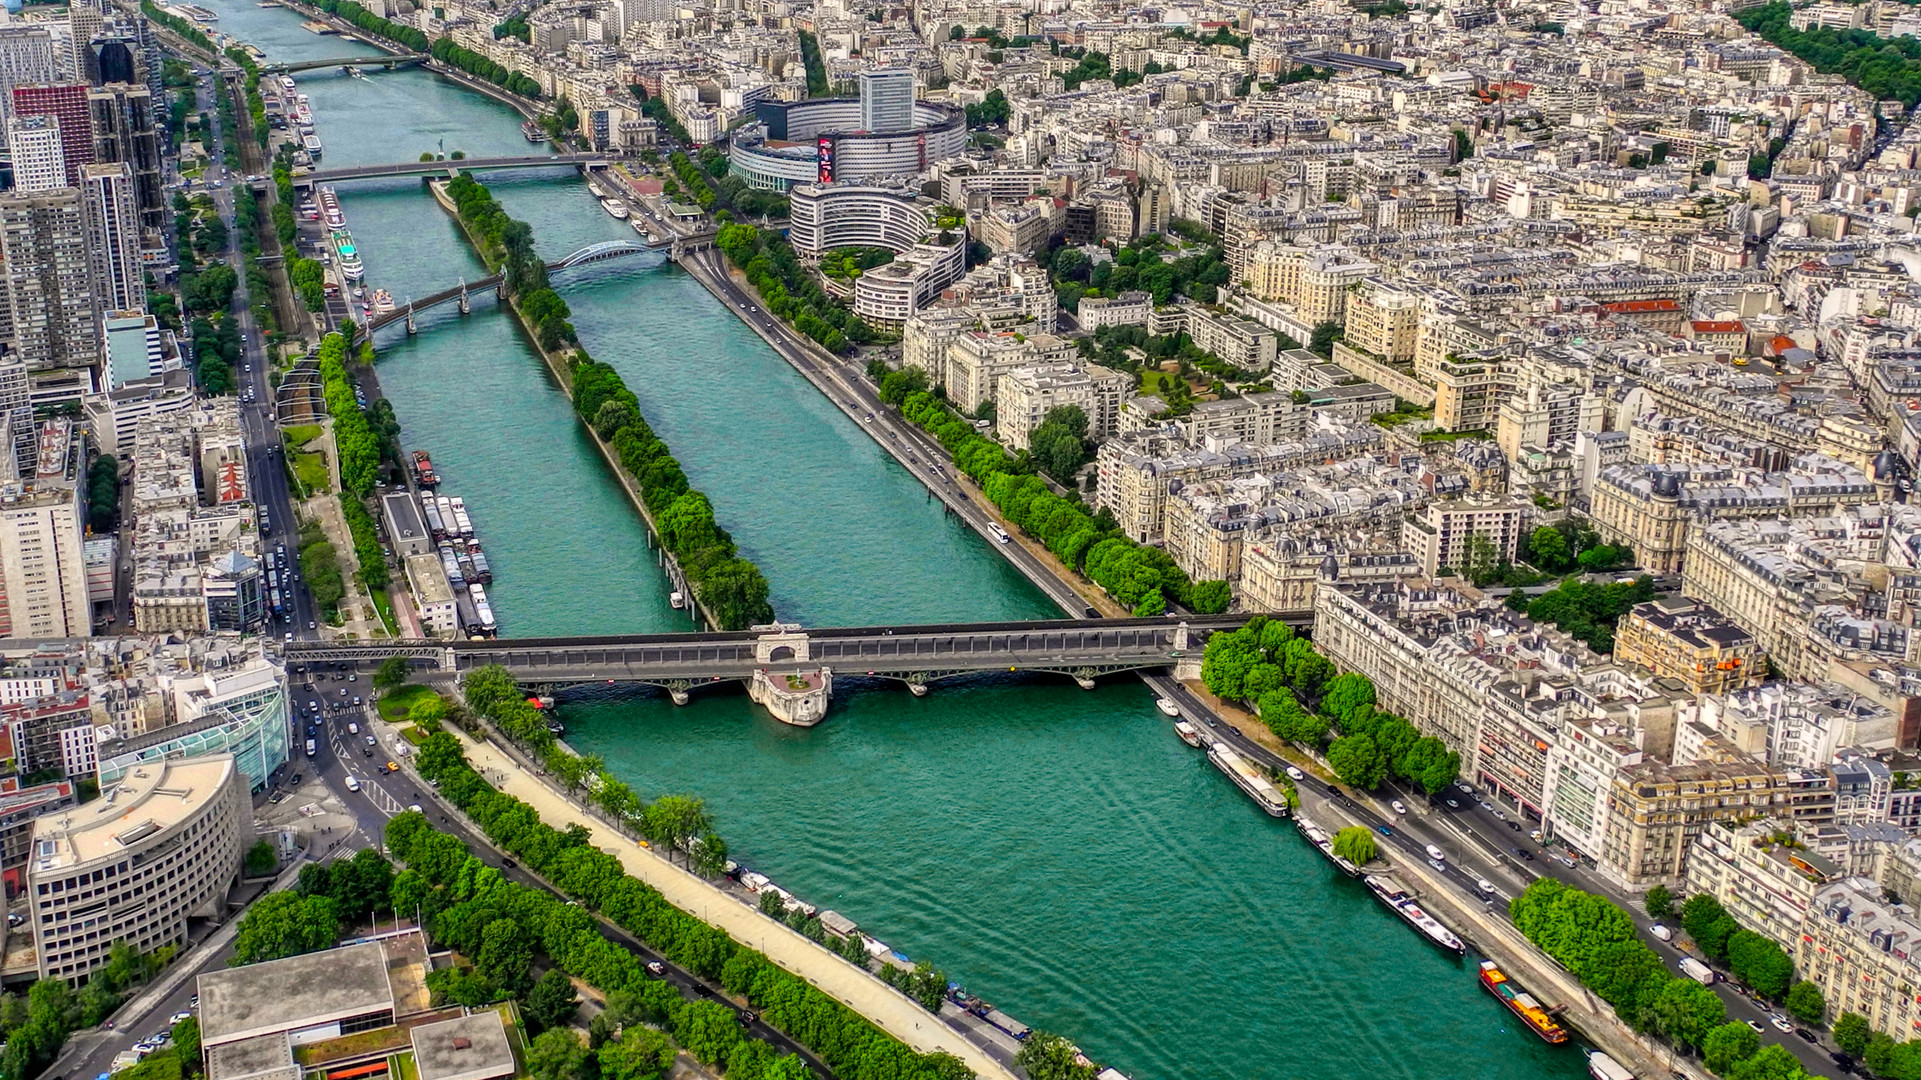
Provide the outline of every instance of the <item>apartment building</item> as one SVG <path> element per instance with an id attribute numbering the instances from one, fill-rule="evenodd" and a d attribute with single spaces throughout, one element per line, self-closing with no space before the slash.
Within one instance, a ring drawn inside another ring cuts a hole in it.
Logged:
<path id="1" fill-rule="evenodd" d="M 1494 563 L 1513 562 L 1522 534 L 1530 528 L 1536 512 L 1531 503 L 1518 496 L 1497 497 L 1491 494 L 1477 494 L 1466 498 L 1432 502 L 1403 522 L 1402 539 L 1403 547 L 1414 555 L 1426 576 L 1433 577 L 1441 567 L 1462 571 L 1473 561 L 1474 540 L 1477 536 L 1489 544 Z"/>
<path id="2" fill-rule="evenodd" d="M 1131 377 L 1099 365 L 1068 362 L 1015 368 L 1000 375 L 994 396 L 996 437 L 1016 450 L 1028 447 L 1032 433 L 1053 409 L 1066 406 L 1080 407 L 1087 419 L 1087 439 L 1104 439 L 1116 430 L 1122 401 L 1132 388 Z"/>
<path id="3" fill-rule="evenodd" d="M 80 637 L 91 633 L 92 623 L 83 547 L 85 525 L 80 491 L 84 458 L 82 442 L 68 419 L 50 419 L 38 425 L 32 473 L 13 468 L 13 456 L 0 454 L 0 636 L 42 638 Z M 10 418 L 0 418 L 0 431 L 11 431 Z M 13 441 L 0 435 L 0 446 Z"/>
<path id="4" fill-rule="evenodd" d="M 1777 817 L 1749 822 L 1720 821 L 1708 824 L 1695 839 L 1686 859 L 1685 882 L 1688 892 L 1710 894 L 1745 928 L 1792 949 L 1811 911 L 1817 910 L 1817 896 L 1824 887 L 1840 876 L 1838 866 L 1794 839 L 1793 824 Z"/>
<path id="5" fill-rule="evenodd" d="M 1618 662 L 1640 664 L 1658 675 L 1678 679 L 1694 695 L 1726 693 L 1756 684 L 1765 676 L 1764 653 L 1754 635 L 1710 606 L 1682 595 L 1637 604 L 1616 624 L 1614 656 Z"/>
<path id="6" fill-rule="evenodd" d="M 1638 889 L 1681 880 L 1688 847 L 1712 822 L 1777 813 L 1788 804 L 1789 788 L 1786 773 L 1757 761 L 1718 736 L 1710 735 L 1687 757 L 1677 743 L 1676 760 L 1686 764 L 1645 761 L 1616 775 L 1610 797 L 1610 811 L 1598 864 L 1602 873 L 1625 888 Z"/>
<path id="7" fill-rule="evenodd" d="M 1078 355 L 1076 348 L 1066 339 L 1044 334 L 1029 336 L 1013 332 L 990 332 L 975 330 L 956 335 L 949 343 L 946 354 L 944 385 L 950 402 L 964 412 L 974 413 L 999 390 L 1000 377 L 1020 367 L 1051 366 L 1071 363 Z"/>
<path id="8" fill-rule="evenodd" d="M 1197 305 L 1187 305 L 1185 329 L 1197 347 L 1244 371 L 1263 373 L 1273 367 L 1278 351 L 1278 339 L 1274 331 L 1254 321 L 1230 314 L 1216 313 Z"/>
<path id="9" fill-rule="evenodd" d="M 1370 278 L 1351 291 L 1346 304 L 1344 342 L 1349 346 L 1390 365 L 1408 363 L 1414 359 L 1420 322 L 1420 299 L 1416 294 L 1393 286 L 1380 279 Z"/>
<path id="10" fill-rule="evenodd" d="M 1827 884 L 1818 891 L 1792 951 L 1798 976 L 1816 984 L 1832 1016 L 1851 1011 L 1865 1017 L 1873 1029 L 1900 1039 L 1911 1039 L 1921 1032 L 1921 998 L 1913 990 L 1921 984 L 1921 926 L 1906 907 L 1888 903 L 1875 881 L 1852 876 Z"/>
<path id="11" fill-rule="evenodd" d="M 1592 495 L 1591 514 L 1599 532 L 1607 542 L 1633 546 L 1642 568 L 1661 575 L 1680 571 L 1691 531 L 1707 522 L 1739 518 L 1816 517 L 1875 501 L 1880 497 L 1870 479 L 1851 466 L 1817 455 L 1804 455 L 1786 472 L 1710 466 L 1619 465 L 1599 471 Z M 1737 619 L 1741 616 L 1722 604 L 1715 605 Z"/>

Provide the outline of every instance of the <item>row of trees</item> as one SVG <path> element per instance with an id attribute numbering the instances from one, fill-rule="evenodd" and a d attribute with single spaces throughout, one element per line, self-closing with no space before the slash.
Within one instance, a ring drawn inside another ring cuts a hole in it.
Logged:
<path id="1" fill-rule="evenodd" d="M 507 883 L 451 836 L 435 831 L 423 816 L 408 812 L 388 824 L 387 844 L 409 868 L 396 879 L 396 892 L 405 884 L 419 906 L 495 896 L 536 934 L 549 958 L 562 969 L 611 995 L 625 993 L 668 1028 L 694 1056 L 709 1064 L 724 1064 L 730 1080 L 753 1080 L 770 1075 L 772 1051 L 742 1037 L 731 1011 L 712 1002 L 686 1002 L 665 982 L 647 977 L 637 957 L 596 933 L 591 911 L 600 913 L 677 964 L 750 1001 L 765 1020 L 808 1047 L 844 1080 L 962 1080 L 972 1073 L 951 1055 L 921 1055 L 873 1026 L 848 1007 L 667 902 L 658 891 L 623 873 L 618 859 L 591 846 L 586 829 L 557 830 L 541 822 L 531 807 L 491 788 L 470 768 L 451 734 L 430 735 L 420 750 L 420 769 L 498 843 L 583 906 L 570 906 L 545 894 Z M 794 1076 L 786 1065 L 777 1076 Z"/>
<path id="2" fill-rule="evenodd" d="M 1517 550 L 1517 558 L 1549 573 L 1566 573 L 1577 569 L 1587 572 L 1598 572 L 1632 564 L 1634 556 L 1631 546 L 1615 546 L 1602 543 L 1599 536 L 1584 520 L 1570 516 L 1550 525 L 1544 525 L 1523 536 Z"/>
<path id="3" fill-rule="evenodd" d="M 400 44 L 416 52 L 426 51 L 430 45 L 425 33 L 416 28 L 393 22 L 374 13 L 353 0 L 312 0 L 318 8 L 346 21 L 357 28 Z"/>
<path id="4" fill-rule="evenodd" d="M 345 585 L 334 547 L 327 539 L 318 521 L 308 519 L 301 522 L 299 536 L 299 560 L 304 581 L 324 619 L 332 623 L 336 617 L 338 607 L 345 594 Z"/>
<path id="5" fill-rule="evenodd" d="M 1782 1002 L 1787 1011 L 1808 1023 L 1819 1025 L 1825 1016 L 1825 1003 L 1817 987 L 1808 981 L 1793 982 L 1793 960 L 1776 942 L 1762 935 L 1742 928 L 1711 894 L 1699 894 L 1686 900 L 1680 911 L 1680 925 L 1707 958 L 1727 964 L 1733 977 L 1768 999 Z M 1650 915 L 1660 905 L 1650 902 Z M 1651 891 L 1650 900 L 1658 900 Z"/>
<path id="6" fill-rule="evenodd" d="M 1077 246 L 1058 247 L 1049 260 L 1064 306 L 1075 307 L 1082 296 L 1111 296 L 1134 288 L 1148 292 L 1156 304 L 1168 304 L 1179 296 L 1187 296 L 1204 303 L 1216 303 L 1219 287 L 1229 283 L 1232 275 L 1221 248 L 1203 229 L 1197 234 L 1204 238 L 1200 247 L 1169 261 L 1159 255 L 1167 240 L 1160 233 L 1146 233 L 1115 250 L 1113 261 L 1092 262 Z M 1068 304 L 1070 294 L 1075 303 Z"/>
<path id="7" fill-rule="evenodd" d="M 88 470 L 87 485 L 88 524 L 96 534 L 109 532 L 117 527 L 119 508 L 119 478 L 117 457 L 112 454 L 100 454 L 95 457 Z"/>
<path id="8" fill-rule="evenodd" d="M 1318 750 L 1326 743 L 1326 760 L 1343 781 L 1360 789 L 1373 789 L 1391 776 L 1435 794 L 1459 777 L 1460 758 L 1436 736 L 1423 736 L 1409 720 L 1377 709 L 1376 688 L 1366 676 L 1356 673 L 1336 674 L 1334 667 L 1288 625 L 1256 616 L 1239 630 L 1211 635 L 1203 657 L 1202 680 L 1211 692 L 1225 699 L 1252 701 L 1263 722 L 1279 737 Z"/>
<path id="9" fill-rule="evenodd" d="M 333 432 L 343 493 L 360 499 L 373 491 L 379 467 L 378 443 L 359 404 L 346 365 L 348 341 L 338 332 L 327 334 L 316 353 L 318 369 L 323 381 L 323 395 L 334 422 Z"/>
<path id="10" fill-rule="evenodd" d="M 1790 26 L 1790 4 L 1778 1 L 1737 13 L 1741 25 L 1825 73 L 1837 73 L 1876 99 L 1897 99 L 1912 109 L 1921 99 L 1921 44 L 1911 36 L 1885 39 L 1868 30 L 1841 30 L 1815 26 L 1799 31 Z"/>
<path id="11" fill-rule="evenodd" d="M 549 285 L 545 263 L 534 246 L 531 225 L 510 217 L 488 188 L 465 173 L 450 180 L 445 191 L 455 204 L 459 218 L 480 247 L 483 258 L 500 268 L 508 289 L 514 293 L 522 316 L 543 349 L 550 350 L 577 343 L 577 334 L 569 320 L 571 309 Z"/>
<path id="12" fill-rule="evenodd" d="M 1140 616 L 1164 614 L 1170 602 L 1179 603 L 1198 613 L 1224 612 L 1229 596 L 1225 581 L 1193 582 L 1162 549 L 1134 543 L 1122 535 L 1110 516 L 1092 517 L 1078 501 L 1054 494 L 1040 478 L 1031 474 L 1031 465 L 1014 458 L 932 394 L 923 392 L 910 394 L 902 404 L 902 415 L 934 436 L 952 456 L 955 467 L 974 480 L 1002 513 L 1024 533 L 1038 539 L 1067 567 L 1082 573 Z"/>
<path id="13" fill-rule="evenodd" d="M 536 100 L 542 96 L 539 83 L 527 75 L 514 71 L 483 55 L 458 45 L 449 36 L 433 40 L 429 53 L 436 59 L 469 74 L 492 83 L 513 94 Z M 420 47 L 427 47 L 423 41 Z"/>
<path id="14" fill-rule="evenodd" d="M 715 242 L 735 266 L 741 270 L 771 313 L 792 323 L 794 327 L 832 353 L 848 352 L 850 344 L 863 344 L 876 339 L 871 328 L 836 299 L 826 294 L 814 277 L 805 270 L 786 238 L 774 230 L 761 230 L 747 224 L 735 223 L 721 227 Z"/>
<path id="15" fill-rule="evenodd" d="M 575 354 L 571 376 L 576 412 L 610 447 L 637 484 L 663 546 L 675 556 L 697 595 L 723 629 L 737 630 L 772 621 L 774 615 L 766 578 L 756 564 L 740 555 L 731 535 L 717 523 L 711 502 L 704 493 L 691 488 L 678 461 L 641 415 L 638 400 L 612 367 L 590 359 L 583 351 Z"/>

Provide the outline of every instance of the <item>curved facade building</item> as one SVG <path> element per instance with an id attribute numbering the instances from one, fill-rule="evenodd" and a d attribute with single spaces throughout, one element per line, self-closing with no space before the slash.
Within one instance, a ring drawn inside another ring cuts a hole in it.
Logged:
<path id="1" fill-rule="evenodd" d="M 28 867 L 31 925 L 36 943 L 40 977 L 81 981 L 107 961 L 112 946 L 123 939 L 142 953 L 186 942 L 188 918 L 223 915 L 229 888 L 238 876 L 246 847 L 254 841 L 248 782 L 232 755 L 150 762 L 131 769 L 99 798 L 80 807 L 50 813 L 34 821 Z"/>
<path id="2" fill-rule="evenodd" d="M 756 120 L 733 133 L 730 152 L 731 170 L 752 187 L 782 192 L 799 183 L 865 179 L 920 173 L 937 162 L 960 155 L 969 137 L 963 109 L 942 103 L 915 101 L 912 106 L 912 127 L 899 131 L 866 131 L 860 98 L 825 98 L 792 103 L 764 102 L 756 106 Z"/>
<path id="3" fill-rule="evenodd" d="M 910 188 L 873 185 L 805 182 L 790 189 L 790 218 L 789 239 L 797 253 L 816 257 L 836 248 L 855 246 L 882 246 L 898 253 L 908 250 L 929 234 L 933 227 L 932 203 Z"/>

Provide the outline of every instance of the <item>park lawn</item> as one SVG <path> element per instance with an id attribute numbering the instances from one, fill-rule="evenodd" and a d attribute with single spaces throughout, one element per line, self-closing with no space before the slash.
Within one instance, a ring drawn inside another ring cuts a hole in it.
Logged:
<path id="1" fill-rule="evenodd" d="M 369 590 L 375 606 L 387 633 L 391 636 L 398 636 L 397 629 L 397 620 L 395 616 L 391 600 L 386 590 L 377 588 Z"/>
<path id="2" fill-rule="evenodd" d="M 415 746 L 423 745 L 429 735 L 420 729 L 418 725 L 411 724 L 399 729 L 400 735 Z"/>
<path id="3" fill-rule="evenodd" d="M 322 426 L 315 424 L 294 425 L 283 428 L 283 437 L 290 446 L 301 447 L 319 437 L 322 432 Z"/>
<path id="4" fill-rule="evenodd" d="M 432 688 L 421 685 L 404 685 L 382 696 L 378 703 L 379 715 L 386 720 L 395 721 L 405 717 L 415 703 L 438 695 Z"/>
<path id="5" fill-rule="evenodd" d="M 324 455 L 317 453 L 298 453 L 293 456 L 296 477 L 300 483 L 311 495 L 329 492 L 331 477 Z"/>

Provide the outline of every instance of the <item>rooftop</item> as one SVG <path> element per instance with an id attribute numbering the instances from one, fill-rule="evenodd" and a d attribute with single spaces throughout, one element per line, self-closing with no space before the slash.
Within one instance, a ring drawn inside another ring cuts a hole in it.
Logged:
<path id="1" fill-rule="evenodd" d="M 512 1075 L 517 1067 L 499 1010 L 488 1009 L 466 1016 L 413 1028 L 411 1035 L 419 1080 L 485 1080 Z"/>
<path id="2" fill-rule="evenodd" d="M 386 950 L 380 942 L 370 942 L 199 975 L 196 986 L 201 998 L 200 1019 L 203 1045 L 214 1047 L 263 1035 L 298 1030 L 394 1007 L 395 995 L 388 977 Z"/>
<path id="3" fill-rule="evenodd" d="M 146 839 L 183 822 L 199 812 L 209 800 L 220 796 L 232 781 L 236 766 L 233 756 L 224 754 L 144 764 L 128 773 L 100 798 L 85 805 L 35 819 L 30 873 L 36 877 L 54 874 L 126 851 Z"/>

